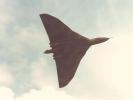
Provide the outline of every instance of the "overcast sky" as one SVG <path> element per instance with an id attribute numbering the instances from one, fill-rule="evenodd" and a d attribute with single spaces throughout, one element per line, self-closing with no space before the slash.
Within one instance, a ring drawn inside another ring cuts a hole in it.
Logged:
<path id="1" fill-rule="evenodd" d="M 133 100 L 133 60 L 132 62 L 133 56 L 133 19 L 132 21 L 133 13 L 133 0 L 1 0 L 0 3 L 0 100 L 51 100 L 55 99 L 60 100 Z M 43 52 L 45 49 L 49 48 L 49 43 L 47 35 L 39 16 L 41 13 L 46 13 L 55 16 L 61 20 L 66 24 L 72 29 L 80 34 L 89 38 L 101 36 L 113 37 L 110 40 L 104 43 L 91 47 L 86 54 L 82 60 L 79 66 L 74 78 L 66 88 L 58 89 L 58 84 L 56 72 L 56 68 L 55 63 L 51 55 L 44 55 Z"/>

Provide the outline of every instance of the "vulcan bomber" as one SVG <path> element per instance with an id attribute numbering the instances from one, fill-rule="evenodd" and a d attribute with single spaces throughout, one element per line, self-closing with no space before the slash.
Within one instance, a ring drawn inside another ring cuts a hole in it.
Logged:
<path id="1" fill-rule="evenodd" d="M 50 43 L 49 42 L 51 49 L 45 51 L 44 53 L 46 54 L 53 53 L 53 58 L 55 61 L 57 70 L 57 74 L 58 78 L 59 86 L 61 88 L 67 85 L 73 78 L 75 74 L 81 60 L 85 54 L 86 52 L 89 48 L 90 47 L 97 44 L 102 43 L 108 40 L 109 38 L 104 37 L 100 37 L 91 39 L 85 37 L 79 34 L 71 29 L 60 20 L 57 18 L 48 14 L 40 14 L 40 17 L 42 21 L 48 35 Z"/>

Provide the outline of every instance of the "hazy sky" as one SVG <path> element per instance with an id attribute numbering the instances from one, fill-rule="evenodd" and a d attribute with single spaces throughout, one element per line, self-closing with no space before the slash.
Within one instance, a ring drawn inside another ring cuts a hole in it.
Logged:
<path id="1" fill-rule="evenodd" d="M 0 69 L 0 100 L 55 100 L 121 100 L 133 100 L 133 60 L 132 62 L 133 56 L 133 27 L 133 19 L 132 21 L 133 13 L 133 0 L 1 0 L 0 3 Z M 51 55 L 44 55 L 43 52 L 45 49 L 49 48 L 49 43 L 47 35 L 39 16 L 42 13 L 47 13 L 57 17 L 75 31 L 86 37 L 90 38 L 99 36 L 103 36 L 112 37 L 109 41 L 90 48 L 84 57 L 81 62 L 74 78 L 66 88 L 58 89 L 58 84 L 56 72 L 56 68 L 55 63 Z"/>

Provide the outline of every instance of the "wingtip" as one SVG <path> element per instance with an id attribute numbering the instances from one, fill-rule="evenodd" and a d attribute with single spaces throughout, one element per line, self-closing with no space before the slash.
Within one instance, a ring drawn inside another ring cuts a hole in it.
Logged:
<path id="1" fill-rule="evenodd" d="M 59 84 L 59 88 L 63 88 L 68 85 L 66 84 Z"/>
<path id="2" fill-rule="evenodd" d="M 45 13 L 43 14 L 39 14 L 40 17 L 49 15 Z"/>
<path id="3" fill-rule="evenodd" d="M 38 15 L 41 17 L 51 17 L 49 16 L 54 17 L 52 15 L 45 13 L 41 14 Z"/>
<path id="4" fill-rule="evenodd" d="M 67 86 L 70 82 L 72 79 L 72 77 L 69 81 L 65 81 L 63 82 L 59 81 L 59 88 L 63 88 Z"/>

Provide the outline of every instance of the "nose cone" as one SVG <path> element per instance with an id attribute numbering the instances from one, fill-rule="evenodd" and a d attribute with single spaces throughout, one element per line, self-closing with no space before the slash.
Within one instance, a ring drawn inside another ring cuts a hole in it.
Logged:
<path id="1" fill-rule="evenodd" d="M 110 38 L 104 37 L 101 37 L 97 38 L 91 39 L 91 44 L 93 45 L 101 43 L 106 41 Z"/>
<path id="2" fill-rule="evenodd" d="M 100 43 L 101 41 L 101 43 L 107 41 L 109 38 L 106 37 L 102 37 L 98 39 Z"/>

